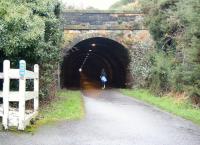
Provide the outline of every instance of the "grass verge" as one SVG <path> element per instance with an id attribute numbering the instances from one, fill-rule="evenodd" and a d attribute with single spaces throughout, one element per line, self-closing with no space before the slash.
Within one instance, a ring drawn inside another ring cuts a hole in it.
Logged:
<path id="1" fill-rule="evenodd" d="M 160 108 L 176 115 L 192 121 L 193 122 L 200 125 L 200 110 L 199 108 L 195 108 L 188 100 L 176 101 L 177 100 L 173 97 L 165 96 L 161 97 L 153 95 L 154 94 L 149 91 L 144 89 L 122 89 L 121 92 L 125 95 L 130 96 L 143 101 L 151 104 Z"/>
<path id="2" fill-rule="evenodd" d="M 58 92 L 57 93 L 57 97 L 59 97 L 50 104 L 40 109 L 39 114 L 34 124 L 27 127 L 26 131 L 31 132 L 35 131 L 39 126 L 46 124 L 53 123 L 58 121 L 69 120 L 76 120 L 81 119 L 84 115 L 84 109 L 83 100 L 80 91 L 74 91 L 62 90 Z"/>

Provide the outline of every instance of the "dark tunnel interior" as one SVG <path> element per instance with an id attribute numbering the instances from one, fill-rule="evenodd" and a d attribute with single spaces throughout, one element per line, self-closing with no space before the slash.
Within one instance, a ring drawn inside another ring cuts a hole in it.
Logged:
<path id="1" fill-rule="evenodd" d="M 100 77 L 102 69 L 104 69 L 106 73 L 108 81 L 107 86 L 114 88 L 122 88 L 126 87 L 126 78 L 128 67 L 130 60 L 128 50 L 124 46 L 117 42 L 113 40 L 101 37 L 97 37 L 93 38 L 90 38 L 82 41 L 77 44 L 66 53 L 61 67 L 61 87 L 64 88 L 79 88 L 81 87 L 80 82 L 82 75 L 86 76 L 89 80 L 100 84 Z M 82 72 L 78 72 L 80 68 L 82 68 Z"/>

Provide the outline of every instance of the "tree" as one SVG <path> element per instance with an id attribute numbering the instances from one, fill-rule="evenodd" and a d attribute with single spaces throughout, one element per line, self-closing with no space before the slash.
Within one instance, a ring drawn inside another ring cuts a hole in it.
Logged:
<path id="1" fill-rule="evenodd" d="M 44 97 L 52 96 L 50 88 L 55 84 L 54 74 L 58 63 L 60 58 L 60 48 L 62 40 L 62 33 L 60 25 L 60 3 L 56 0 L 16 0 L 0 0 L 0 46 L 1 58 L 0 63 L 2 64 L 3 59 L 8 59 L 12 61 L 13 65 L 17 66 L 20 59 L 26 60 L 29 69 L 34 63 L 39 63 L 41 70 L 40 78 L 40 82 L 41 90 L 40 95 Z"/>
<path id="2" fill-rule="evenodd" d="M 141 9 L 139 9 L 137 3 L 138 5 L 138 0 L 121 0 L 119 1 L 118 1 L 112 5 L 110 7 L 111 11 L 112 9 L 117 10 L 136 10 L 137 7 L 138 11 Z"/>

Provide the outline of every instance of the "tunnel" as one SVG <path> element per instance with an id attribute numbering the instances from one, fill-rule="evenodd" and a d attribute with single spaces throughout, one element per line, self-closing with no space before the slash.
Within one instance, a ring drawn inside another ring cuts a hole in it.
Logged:
<path id="1" fill-rule="evenodd" d="M 122 88 L 126 87 L 127 75 L 128 68 L 130 61 L 129 53 L 127 48 L 126 48 L 121 44 L 114 40 L 102 37 L 93 37 L 95 38 L 90 38 L 82 41 L 78 43 L 65 53 L 61 67 L 61 88 L 81 88 L 82 82 L 81 84 L 82 77 L 87 78 L 87 81 L 90 81 L 100 85 L 100 76 L 103 68 L 105 70 L 106 76 L 108 81 L 106 85 L 111 88 Z"/>

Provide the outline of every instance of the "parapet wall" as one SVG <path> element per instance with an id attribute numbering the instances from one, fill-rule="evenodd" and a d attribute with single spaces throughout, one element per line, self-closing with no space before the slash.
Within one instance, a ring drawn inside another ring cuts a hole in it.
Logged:
<path id="1" fill-rule="evenodd" d="M 76 30 L 80 29 L 85 30 L 91 29 L 96 30 L 140 30 L 146 29 L 143 24 L 143 14 L 127 13 L 95 13 L 77 12 L 65 12 L 67 13 L 63 13 L 63 21 L 64 29 Z"/>

